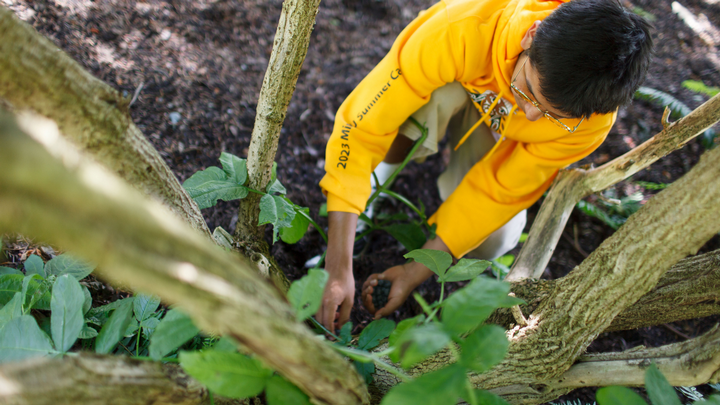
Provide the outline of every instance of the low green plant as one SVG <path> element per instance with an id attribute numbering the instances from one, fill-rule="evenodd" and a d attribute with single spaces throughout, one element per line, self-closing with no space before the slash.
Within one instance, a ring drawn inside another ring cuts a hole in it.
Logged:
<path id="1" fill-rule="evenodd" d="M 681 402 L 674 388 L 669 384 L 667 380 L 653 363 L 645 372 L 645 387 L 649 398 L 652 405 L 681 405 Z M 598 405 L 647 405 L 647 402 L 639 395 L 629 388 L 618 386 L 610 386 L 598 390 L 596 394 L 596 398 Z M 720 395 L 713 395 L 705 399 L 695 390 L 693 394 L 701 396 L 692 403 L 695 405 L 720 405 Z"/>
<path id="2" fill-rule="evenodd" d="M 640 191 L 618 199 L 613 188 L 602 192 L 602 198 L 598 199 L 596 204 L 583 200 L 579 201 L 576 206 L 580 211 L 587 215 L 598 219 L 607 225 L 616 230 L 627 221 L 628 217 L 639 210 L 641 207 L 644 196 Z"/>

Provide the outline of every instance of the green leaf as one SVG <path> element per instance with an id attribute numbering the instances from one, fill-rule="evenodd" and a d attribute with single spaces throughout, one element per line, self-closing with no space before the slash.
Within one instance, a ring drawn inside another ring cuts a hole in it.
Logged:
<path id="1" fill-rule="evenodd" d="M 229 180 L 238 185 L 244 185 L 247 180 L 248 173 L 247 168 L 247 162 L 246 160 L 226 152 L 222 152 L 219 160 L 220 160 L 222 167 Z"/>
<path id="2" fill-rule="evenodd" d="M 327 203 L 322 203 L 319 209 L 318 216 L 321 217 L 327 217 L 328 215 L 327 207 Z"/>
<path id="3" fill-rule="evenodd" d="M 217 204 L 217 200 L 231 201 L 237 199 L 241 199 L 246 197 L 248 193 L 247 188 L 230 180 L 227 175 L 222 169 L 215 167 L 209 167 L 208 169 L 196 173 L 184 182 L 183 186 L 191 197 L 192 197 L 201 209 L 209 208 Z"/>
<path id="4" fill-rule="evenodd" d="M 83 310 L 84 297 L 81 286 L 75 278 L 69 274 L 65 274 L 57 279 L 53 286 L 51 305 L 51 325 L 52 337 L 57 350 L 64 353 L 70 349 L 77 339 L 84 325 Z"/>
<path id="5" fill-rule="evenodd" d="M 519 243 L 523 243 L 526 242 L 529 235 L 528 234 L 523 232 L 520 237 L 519 239 Z"/>
<path id="6" fill-rule="evenodd" d="M 258 225 L 273 224 L 273 243 L 277 241 L 278 232 L 280 228 L 291 226 L 293 220 L 295 216 L 295 212 L 292 204 L 288 203 L 283 197 L 266 194 L 260 199 L 260 212 Z"/>
<path id="7" fill-rule="evenodd" d="M 84 298 L 83 306 L 82 311 L 83 311 L 83 315 L 87 313 L 90 309 L 92 306 L 92 297 L 89 290 L 86 286 L 81 284 L 82 289 Z"/>
<path id="8" fill-rule="evenodd" d="M 238 344 L 232 337 L 224 336 L 213 346 L 213 350 L 220 352 L 229 352 L 234 353 L 238 351 Z"/>
<path id="9" fill-rule="evenodd" d="M 384 318 L 371 322 L 361 333 L 358 339 L 358 348 L 360 349 L 369 350 L 377 346 L 381 340 L 389 336 L 395 328 L 395 322 Z"/>
<path id="10" fill-rule="evenodd" d="M 43 260 L 37 255 L 33 254 L 27 258 L 27 259 L 24 263 L 25 275 L 33 274 L 37 274 L 41 276 L 39 277 L 46 278 L 47 276 L 44 266 L 45 266 Z"/>
<path id="11" fill-rule="evenodd" d="M 239 353 L 232 353 L 209 350 L 200 352 L 180 352 L 179 357 L 181 366 L 187 373 L 206 386 L 213 392 L 229 398 L 245 398 L 258 395 L 265 387 L 273 372 L 263 366 L 256 360 Z"/>
<path id="12" fill-rule="evenodd" d="M 459 336 L 473 329 L 484 322 L 491 313 L 498 307 L 509 307 L 523 303 L 522 300 L 507 295 L 510 289 L 510 284 L 498 281 L 486 277 L 478 277 L 470 282 L 467 286 L 457 291 L 446 300 L 442 312 L 442 321 L 444 328 L 455 336 Z"/>
<path id="13" fill-rule="evenodd" d="M 283 242 L 290 244 L 297 243 L 304 235 L 307 231 L 310 223 L 309 219 L 297 212 L 289 227 L 282 228 L 279 232 Z M 309 208 L 301 207 L 297 207 L 303 212 L 309 216 Z"/>
<path id="14" fill-rule="evenodd" d="M 315 314 L 318 310 L 320 306 L 325 285 L 328 279 L 328 273 L 320 269 L 310 269 L 307 275 L 292 283 L 288 293 L 288 299 L 292 307 L 295 309 L 298 321 L 302 321 Z"/>
<path id="15" fill-rule="evenodd" d="M 598 219 L 600 220 L 612 228 L 616 230 L 622 225 L 622 221 L 618 221 L 603 210 L 595 205 L 586 201 L 582 200 L 577 203 L 576 207 L 582 212 L 587 215 Z"/>
<path id="16" fill-rule="evenodd" d="M 710 97 L 713 97 L 719 93 L 720 93 L 720 88 L 716 87 L 710 87 L 706 85 L 700 81 L 690 80 L 686 80 L 681 83 L 682 86 L 694 92 L 704 94 Z"/>
<path id="17" fill-rule="evenodd" d="M 397 223 L 386 226 L 382 228 L 386 231 L 405 247 L 406 250 L 411 251 L 421 248 L 427 240 L 425 235 L 421 227 L 414 223 Z"/>
<path id="18" fill-rule="evenodd" d="M 428 249 L 417 249 L 419 250 L 414 250 L 404 255 L 405 258 L 411 258 L 427 267 L 439 276 L 442 277 L 446 272 L 452 263 L 452 256 L 448 253 L 443 251 Z"/>
<path id="19" fill-rule="evenodd" d="M 30 275 L 26 275 L 23 280 L 22 286 L 21 293 L 24 298 L 23 305 L 26 313 L 30 311 L 27 308 L 29 307 L 25 305 L 25 301 L 27 301 L 27 294 L 30 282 L 38 282 L 39 290 L 41 289 L 41 285 L 38 281 L 42 282 L 42 278 L 36 274 L 32 274 Z M 31 294 L 31 297 L 35 295 L 38 292 L 36 291 Z"/>
<path id="20" fill-rule="evenodd" d="M 135 317 L 139 323 L 149 318 L 153 315 L 158 308 L 160 304 L 160 298 L 154 295 L 137 294 L 133 302 L 133 310 Z"/>
<path id="21" fill-rule="evenodd" d="M 0 330 L 0 363 L 23 360 L 28 358 L 58 353 L 53 348 L 50 338 L 40 329 L 35 320 L 31 315 L 24 315 L 13 319 Z"/>
<path id="22" fill-rule="evenodd" d="M 337 343 L 343 346 L 346 346 L 351 342 L 352 338 L 351 334 L 352 328 L 352 322 L 347 322 L 340 328 L 339 340 Z"/>
<path id="23" fill-rule="evenodd" d="M 15 293 L 23 291 L 23 284 L 25 277 L 23 274 L 8 274 L 0 276 L 0 305 L 5 305 L 14 297 Z M 36 301 L 36 303 L 32 308 L 43 310 L 50 310 L 51 293 L 40 283 L 31 276 L 28 280 L 27 289 L 26 293 L 33 297 L 37 292 L 40 296 Z"/>
<path id="24" fill-rule="evenodd" d="M 279 180 L 275 179 L 274 181 L 267 186 L 266 191 L 269 194 L 275 194 L 275 193 L 283 195 L 287 194 L 287 190 L 286 189 L 281 183 Z"/>
<path id="25" fill-rule="evenodd" d="M 81 280 L 86 277 L 95 269 L 95 265 L 87 263 L 72 255 L 65 253 L 54 258 L 47 262 L 45 269 L 47 275 L 52 275 L 61 276 L 68 273 L 78 280 Z"/>
<path id="26" fill-rule="evenodd" d="M 182 312 L 176 309 L 171 309 L 160 322 L 150 338 L 149 355 L 153 359 L 158 360 L 181 346 L 186 342 L 199 333 L 199 329 L 195 326 L 190 318 Z"/>
<path id="27" fill-rule="evenodd" d="M 409 382 L 397 385 L 382 400 L 381 405 L 415 405 L 419 404 L 428 405 L 453 405 L 457 403 L 460 396 L 464 393 L 467 379 L 465 369 L 457 365 L 452 365 L 445 368 L 429 373 L 423 375 Z"/>
<path id="28" fill-rule="evenodd" d="M 278 375 L 274 375 L 268 380 L 265 394 L 268 405 L 310 405 L 311 403 L 307 395 L 294 385 Z"/>
<path id="29" fill-rule="evenodd" d="M 123 337 L 131 337 L 135 335 L 140 327 L 140 324 L 135 317 L 132 317 L 128 325 L 123 334 Z"/>
<path id="30" fill-rule="evenodd" d="M 90 339 L 94 338 L 98 336 L 98 334 L 97 330 L 85 324 L 81 330 L 79 335 L 78 338 L 81 339 Z"/>
<path id="31" fill-rule="evenodd" d="M 419 324 L 425 320 L 425 316 L 422 314 L 412 318 L 406 319 L 400 322 L 395 329 L 390 335 L 388 341 L 388 346 L 398 348 L 397 344 L 401 339 L 404 334 L 409 330 Z M 400 350 L 396 350 L 389 354 L 389 358 L 395 363 L 399 362 L 400 358 Z"/>
<path id="32" fill-rule="evenodd" d="M 104 325 L 100 331 L 95 343 L 95 351 L 100 354 L 107 354 L 111 352 L 123 336 L 130 322 L 133 318 L 133 297 L 121 300 L 117 307 Z"/>
<path id="33" fill-rule="evenodd" d="M 647 392 L 652 404 L 655 405 L 681 405 L 681 403 L 674 388 L 669 384 L 667 380 L 657 368 L 654 363 L 646 370 L 645 377 L 645 383 Z"/>
<path id="34" fill-rule="evenodd" d="M 647 405 L 647 404 L 642 398 L 642 397 L 629 388 L 618 386 L 612 386 L 599 389 L 596 393 L 597 405 Z"/>
<path id="35" fill-rule="evenodd" d="M 496 325 L 486 325 L 481 327 L 468 336 L 461 344 L 461 355 L 459 363 L 465 367 L 478 373 L 482 373 L 490 369 L 502 361 L 506 354 L 509 344 L 504 329 Z"/>
<path id="36" fill-rule="evenodd" d="M 511 267 L 515 259 L 515 256 L 511 254 L 507 254 L 495 259 L 498 263 L 499 263 L 505 266 L 510 267 Z"/>
<path id="37" fill-rule="evenodd" d="M 0 330 L 8 323 L 12 320 L 19 317 L 23 315 L 22 312 L 23 297 L 22 293 L 18 292 L 13 297 L 7 304 L 0 309 Z"/>
<path id="38" fill-rule="evenodd" d="M 474 390 L 475 396 L 478 404 L 487 405 L 508 405 L 510 404 L 500 397 L 488 391 L 484 390 L 478 390 Z"/>
<path id="39" fill-rule="evenodd" d="M 375 366 L 373 362 L 364 363 L 355 360 L 353 362 L 358 372 L 363 378 L 368 385 L 373 382 L 373 374 L 375 371 Z"/>
<path id="40" fill-rule="evenodd" d="M 430 323 L 406 330 L 395 344 L 395 346 L 400 358 L 400 363 L 403 368 L 408 368 L 414 365 L 447 346 L 451 339 L 447 332 L 442 329 L 437 323 Z"/>
<path id="41" fill-rule="evenodd" d="M 439 281 L 450 282 L 470 280 L 475 278 L 485 271 L 491 263 L 485 260 L 467 259 L 460 259 L 456 265 L 451 267 L 444 276 L 440 277 Z"/>
<path id="42" fill-rule="evenodd" d="M 19 270 L 12 268 L 0 266 L 0 276 L 7 275 L 23 275 L 23 273 Z"/>
<path id="43" fill-rule="evenodd" d="M 154 333 L 160 321 L 157 317 L 151 317 L 145 320 L 144 320 L 141 326 L 142 328 L 142 334 L 144 338 L 149 340 Z"/>

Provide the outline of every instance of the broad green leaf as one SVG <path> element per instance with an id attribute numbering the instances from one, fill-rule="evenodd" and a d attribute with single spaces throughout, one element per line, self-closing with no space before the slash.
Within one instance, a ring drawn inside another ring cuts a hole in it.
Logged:
<path id="1" fill-rule="evenodd" d="M 239 353 L 220 352 L 210 350 L 199 352 L 180 352 L 179 357 L 181 366 L 191 376 L 206 386 L 213 392 L 229 398 L 243 398 L 255 396 L 264 389 L 273 372 L 263 366 L 256 360 Z"/>
<path id="2" fill-rule="evenodd" d="M 647 405 L 647 404 L 642 398 L 642 397 L 629 388 L 618 386 L 612 386 L 601 388 L 596 392 L 597 405 Z"/>
<path id="3" fill-rule="evenodd" d="M 488 391 L 484 390 L 474 390 L 475 396 L 478 404 L 487 405 L 508 405 L 510 404 L 500 397 Z M 466 400 L 469 399 L 465 397 Z"/>
<path id="4" fill-rule="evenodd" d="M 78 338 L 81 339 L 90 339 L 94 338 L 98 336 L 98 334 L 97 330 L 85 324 L 81 330 L 79 335 Z"/>
<path id="5" fill-rule="evenodd" d="M 155 313 L 159 306 L 160 302 L 160 298 L 154 295 L 137 294 L 133 302 L 133 310 L 135 318 L 141 323 Z"/>
<path id="6" fill-rule="evenodd" d="M 328 279 L 328 273 L 320 269 L 310 269 L 307 275 L 292 283 L 288 293 L 288 299 L 292 307 L 295 309 L 298 321 L 304 320 L 316 313 L 320 306 L 325 285 Z"/>
<path id="7" fill-rule="evenodd" d="M 278 375 L 274 375 L 268 380 L 265 395 L 268 405 L 312 405 L 307 395 L 294 385 Z"/>
<path id="8" fill-rule="evenodd" d="M 19 270 L 12 268 L 0 266 L 0 276 L 7 275 L 23 275 L 23 273 Z"/>
<path id="9" fill-rule="evenodd" d="M 461 354 L 459 364 L 469 369 L 479 373 L 483 373 L 502 361 L 507 352 L 509 344 L 504 329 L 496 325 L 486 325 L 481 327 L 468 336 L 461 344 Z"/>
<path id="10" fill-rule="evenodd" d="M 0 309 L 0 331 L 8 323 L 12 320 L 21 316 L 22 316 L 22 310 L 23 298 L 22 293 L 18 292 L 13 297 L 7 304 Z"/>
<path id="11" fill-rule="evenodd" d="M 667 380 L 654 364 L 653 364 L 646 370 L 645 377 L 645 384 L 648 395 L 653 405 L 681 405 L 681 403 L 674 388 L 669 384 Z"/>
<path id="12" fill-rule="evenodd" d="M 226 152 L 222 152 L 219 160 L 220 160 L 222 167 L 229 180 L 239 185 L 244 185 L 247 179 L 248 172 L 247 169 L 247 161 L 243 159 Z"/>
<path id="13" fill-rule="evenodd" d="M 455 336 L 459 336 L 473 329 L 484 322 L 491 313 L 498 307 L 509 307 L 522 303 L 522 300 L 507 295 L 510 289 L 510 284 L 485 277 L 478 277 L 470 282 L 467 286 L 455 292 L 445 301 L 442 312 L 442 323 L 444 328 Z"/>
<path id="14" fill-rule="evenodd" d="M 142 334 L 144 338 L 149 340 L 154 333 L 160 321 L 157 317 L 151 317 L 143 321 L 142 326 Z"/>
<path id="15" fill-rule="evenodd" d="M 406 330 L 398 340 L 395 346 L 400 358 L 400 363 L 403 368 L 408 368 L 421 361 L 445 347 L 450 343 L 451 339 L 448 333 L 441 328 L 437 323 L 430 323 Z"/>
<path id="16" fill-rule="evenodd" d="M 61 276 L 68 273 L 78 280 L 81 280 L 86 277 L 95 269 L 94 265 L 87 263 L 72 255 L 65 253 L 54 258 L 47 262 L 45 269 L 47 275 L 52 275 Z"/>
<path id="17" fill-rule="evenodd" d="M 720 405 L 720 395 L 712 395 L 711 396 L 704 398 L 704 400 L 697 401 L 692 405 Z"/>
<path id="18" fill-rule="evenodd" d="M 425 317 L 423 314 L 407 319 L 400 322 L 395 329 L 390 335 L 388 341 L 388 345 L 397 349 L 390 353 L 389 357 L 393 362 L 398 363 L 400 359 L 400 352 L 399 348 L 397 344 L 405 333 L 412 328 L 424 321 Z"/>
<path id="19" fill-rule="evenodd" d="M 152 335 L 150 339 L 149 354 L 151 358 L 158 360 L 181 346 L 193 337 L 199 333 L 199 329 L 195 326 L 190 318 L 182 312 L 176 309 L 171 309 L 160 322 Z"/>
<path id="20" fill-rule="evenodd" d="M 485 271 L 490 264 L 490 262 L 484 260 L 468 259 L 460 259 L 456 265 L 451 267 L 444 276 L 440 277 L 439 281 L 452 282 L 470 280 L 475 278 Z"/>
<path id="21" fill-rule="evenodd" d="M 35 274 L 26 275 L 23 280 L 21 292 L 23 297 L 24 297 L 23 306 L 25 308 L 25 312 L 29 312 L 25 303 L 28 302 L 27 298 L 27 294 L 29 287 L 30 282 L 37 282 L 39 287 L 37 291 L 33 292 L 32 295 L 33 297 L 41 289 L 41 285 L 42 279 L 39 275 Z"/>
<path id="22" fill-rule="evenodd" d="M 134 316 L 133 316 L 127 326 L 124 332 L 123 333 L 123 337 L 130 337 L 135 335 L 140 327 L 140 324 Z"/>
<path id="23" fill-rule="evenodd" d="M 340 332 L 338 337 L 340 338 L 337 344 L 344 346 L 346 346 L 351 342 L 352 338 L 351 334 L 352 328 L 352 322 L 347 322 L 341 327 Z"/>
<path id="24" fill-rule="evenodd" d="M 27 259 L 24 263 L 25 275 L 34 274 L 39 274 L 43 279 L 47 277 L 44 266 L 45 266 L 43 260 L 37 255 L 33 254 L 27 258 Z"/>
<path id="25" fill-rule="evenodd" d="M 452 256 L 448 253 L 443 251 L 428 249 L 419 249 L 410 252 L 404 255 L 405 258 L 411 258 L 427 267 L 439 276 L 443 276 L 451 265 L 452 263 Z"/>
<path id="26" fill-rule="evenodd" d="M 123 305 L 124 301 L 122 300 L 117 300 L 108 304 L 98 307 L 95 308 L 91 308 L 88 314 L 90 316 L 94 316 L 112 311 Z"/>
<path id="27" fill-rule="evenodd" d="M 66 352 L 70 349 L 77 339 L 84 325 L 83 310 L 84 296 L 79 282 L 69 274 L 65 274 L 57 279 L 53 286 L 51 305 L 51 326 L 52 336 L 56 349 L 61 352 Z"/>
<path id="28" fill-rule="evenodd" d="M 381 340 L 389 336 L 395 328 L 395 322 L 384 318 L 371 322 L 361 333 L 358 339 L 358 348 L 360 349 L 369 350 L 377 346 Z"/>
<path id="29" fill-rule="evenodd" d="M 23 315 L 12 320 L 0 330 L 0 363 L 23 360 L 28 358 L 58 353 L 53 348 L 51 340 L 38 326 L 34 318 L 30 315 Z"/>
<path id="30" fill-rule="evenodd" d="M 272 183 L 270 183 L 266 189 L 267 194 L 275 194 L 275 193 L 283 195 L 287 194 L 287 190 L 286 189 L 281 183 L 279 180 L 275 179 Z"/>
<path id="31" fill-rule="evenodd" d="M 295 212 L 292 204 L 288 203 L 283 197 L 267 194 L 260 199 L 260 212 L 258 225 L 273 224 L 273 243 L 277 241 L 278 237 L 278 233 L 281 228 L 290 227 L 295 216 Z"/>
<path id="32" fill-rule="evenodd" d="M 100 331 L 95 343 L 95 352 L 101 354 L 107 354 L 111 352 L 123 336 L 124 333 L 133 318 L 133 298 L 131 297 L 122 300 L 104 325 Z"/>
<path id="33" fill-rule="evenodd" d="M 213 346 L 213 350 L 220 352 L 230 352 L 234 353 L 238 351 L 238 343 L 232 338 L 228 336 L 224 336 Z"/>
<path id="34" fill-rule="evenodd" d="M 368 385 L 373 382 L 373 374 L 375 371 L 375 366 L 373 362 L 365 363 L 357 361 L 353 361 L 357 371 L 363 378 Z"/>
<path id="35" fill-rule="evenodd" d="M 91 309 L 92 305 L 92 297 L 89 290 L 86 286 L 81 284 L 82 289 L 84 298 L 83 307 L 83 314 L 85 314 Z"/>
<path id="36" fill-rule="evenodd" d="M 15 293 L 22 292 L 25 278 L 24 274 L 8 274 L 0 276 L 0 305 L 5 305 L 13 298 Z M 26 293 L 32 297 L 34 294 L 39 292 L 40 296 L 37 300 L 33 308 L 43 310 L 50 310 L 50 306 L 51 294 L 42 284 L 30 276 L 28 283 Z"/>
<path id="37" fill-rule="evenodd" d="M 453 405 L 457 403 L 459 398 L 464 395 L 467 378 L 465 369 L 458 365 L 452 365 L 442 369 L 429 373 L 423 375 L 409 382 L 397 385 L 382 400 L 381 405 Z"/>
<path id="38" fill-rule="evenodd" d="M 421 227 L 414 223 L 396 223 L 383 227 L 383 229 L 404 246 L 406 250 L 413 251 L 422 247 L 425 243 L 427 239 Z"/>
<path id="39" fill-rule="evenodd" d="M 192 197 L 201 209 L 209 208 L 217 204 L 217 200 L 231 201 L 237 199 L 241 199 L 246 197 L 248 193 L 248 189 L 230 180 L 225 172 L 221 169 L 213 166 L 203 171 L 197 172 L 184 182 L 183 186 L 191 197 Z"/>
<path id="40" fill-rule="evenodd" d="M 265 194 L 261 199 L 259 204 L 260 206 L 259 222 L 258 225 L 273 224 L 277 223 L 278 217 L 278 211 L 276 201 L 271 194 Z"/>
<path id="41" fill-rule="evenodd" d="M 505 266 L 510 267 L 511 267 L 515 259 L 515 256 L 511 254 L 507 254 L 495 259 L 498 263 L 499 263 Z"/>
<path id="42" fill-rule="evenodd" d="M 296 213 L 289 227 L 282 228 L 279 232 L 281 240 L 286 243 L 291 244 L 297 243 L 305 234 L 307 232 L 310 221 L 307 217 L 299 213 Z M 298 208 L 306 214 L 309 215 L 309 208 L 304 208 Z"/>

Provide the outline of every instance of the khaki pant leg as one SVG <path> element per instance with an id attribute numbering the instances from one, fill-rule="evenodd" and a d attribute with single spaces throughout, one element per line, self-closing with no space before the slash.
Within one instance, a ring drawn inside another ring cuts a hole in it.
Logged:
<path id="1" fill-rule="evenodd" d="M 469 170 L 489 152 L 497 141 L 496 135 L 484 124 L 478 126 L 457 151 L 453 150 L 462 137 L 481 117 L 479 112 L 460 83 L 452 82 L 434 91 L 429 102 L 411 116 L 428 128 L 428 136 L 414 156 L 417 160 L 438 152 L 438 144 L 449 131 L 450 164 L 437 180 L 441 200 L 445 201 L 460 183 Z M 522 211 L 502 227 L 494 232 L 480 245 L 467 255 L 488 260 L 500 257 L 516 246 L 526 223 L 526 211 Z M 400 128 L 399 133 L 413 140 L 419 139 L 422 133 L 409 119 Z"/>

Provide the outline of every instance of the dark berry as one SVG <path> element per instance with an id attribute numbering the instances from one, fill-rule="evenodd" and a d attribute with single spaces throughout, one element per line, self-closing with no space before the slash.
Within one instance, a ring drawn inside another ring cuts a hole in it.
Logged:
<path id="1" fill-rule="evenodd" d="M 373 288 L 372 301 L 374 306 L 377 311 L 382 308 L 387 304 L 392 282 L 385 280 L 378 280 L 378 284 Z"/>

